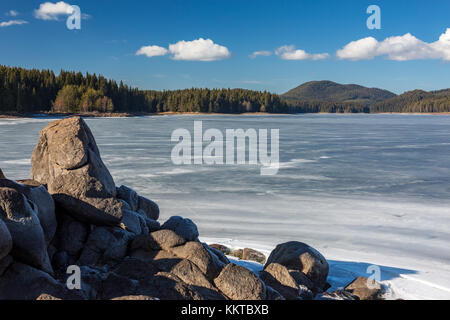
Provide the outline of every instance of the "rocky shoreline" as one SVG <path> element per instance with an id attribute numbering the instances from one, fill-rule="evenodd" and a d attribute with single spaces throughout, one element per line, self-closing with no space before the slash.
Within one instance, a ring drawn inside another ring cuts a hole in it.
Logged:
<path id="1" fill-rule="evenodd" d="M 52 122 L 42 130 L 31 159 L 32 167 L 30 179 L 17 181 L 7 179 L 0 170 L 0 300 L 213 300 L 370 300 L 382 298 L 383 286 L 362 276 L 356 279 L 342 290 L 327 293 L 329 265 L 324 256 L 303 242 L 292 241 L 278 245 L 268 257 L 249 248 L 232 252 L 228 247 L 200 242 L 198 227 L 189 219 L 176 215 L 163 223 L 159 222 L 159 206 L 126 186 L 117 187 L 102 160 L 95 140 L 87 124 L 79 116 Z M 264 270 L 257 274 L 246 268 L 230 262 L 227 255 L 264 264 Z"/>

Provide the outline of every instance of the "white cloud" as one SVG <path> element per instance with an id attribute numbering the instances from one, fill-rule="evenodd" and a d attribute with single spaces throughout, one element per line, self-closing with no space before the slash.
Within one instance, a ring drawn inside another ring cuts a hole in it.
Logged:
<path id="1" fill-rule="evenodd" d="M 180 41 L 174 44 L 169 44 L 169 50 L 172 55 L 172 59 L 176 60 L 197 61 L 209 61 L 222 60 L 231 57 L 231 53 L 226 47 L 216 44 L 210 39 L 205 39 L 201 38 L 196 40 L 190 41 Z"/>
<path id="2" fill-rule="evenodd" d="M 8 16 L 15 17 L 19 15 L 19 12 L 15 10 L 11 10 L 5 14 Z"/>
<path id="3" fill-rule="evenodd" d="M 250 58 L 254 59 L 255 58 L 259 56 L 268 56 L 272 55 L 272 52 L 268 51 L 257 51 L 253 52 L 250 56 Z"/>
<path id="4" fill-rule="evenodd" d="M 165 48 L 158 46 L 144 46 L 136 52 L 136 55 L 144 55 L 150 58 L 156 56 L 163 56 L 167 54 L 168 52 L 169 51 Z"/>
<path id="5" fill-rule="evenodd" d="M 438 41 L 430 43 L 425 42 L 408 33 L 402 36 L 395 36 L 387 38 L 379 43 L 375 38 L 370 37 L 351 42 L 341 49 L 337 51 L 337 55 L 340 59 L 357 60 L 365 60 L 372 59 L 378 56 L 387 56 L 388 60 L 402 61 L 422 59 L 440 59 L 450 61 L 450 28 L 447 28 L 446 32 L 440 36 Z"/>
<path id="6" fill-rule="evenodd" d="M 73 14 L 73 9 L 71 5 L 63 1 L 58 1 L 60 2 L 54 3 L 49 2 L 41 3 L 39 9 L 34 11 L 34 15 L 37 19 L 46 20 L 58 20 L 60 16 L 69 15 Z"/>
<path id="7" fill-rule="evenodd" d="M 11 21 L 1 22 L 0 23 L 0 27 L 7 27 L 15 25 L 21 25 L 26 24 L 29 22 L 22 20 L 9 20 Z"/>
<path id="8" fill-rule="evenodd" d="M 283 46 L 279 48 L 275 51 L 275 54 L 281 57 L 281 59 L 286 60 L 321 60 L 326 59 L 329 57 L 329 53 L 312 54 L 308 53 L 307 52 L 303 50 L 297 49 L 292 45 L 290 46 Z"/>

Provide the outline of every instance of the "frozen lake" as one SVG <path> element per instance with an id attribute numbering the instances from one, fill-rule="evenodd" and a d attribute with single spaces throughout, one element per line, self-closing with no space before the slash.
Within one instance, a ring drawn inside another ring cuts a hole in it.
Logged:
<path id="1" fill-rule="evenodd" d="M 450 298 L 450 116 L 408 115 L 358 115 L 233 116 L 167 116 L 132 118 L 103 118 L 87 119 L 101 151 L 103 160 L 110 170 L 118 185 L 125 184 L 160 204 L 162 221 L 172 215 L 180 215 L 193 219 L 199 227 L 201 236 L 205 239 L 238 247 L 244 245 L 270 252 L 276 244 L 291 240 L 306 242 L 323 253 L 332 264 L 331 281 L 337 288 L 345 278 L 365 273 L 368 266 L 374 264 L 381 266 L 381 277 L 397 296 L 408 298 Z M 193 120 L 202 120 L 204 129 L 213 128 L 224 129 L 251 128 L 280 129 L 280 170 L 276 176 L 261 176 L 259 166 L 218 166 L 194 165 L 174 166 L 170 156 L 174 144 L 170 140 L 173 129 L 184 128 L 193 131 Z M 37 142 L 39 131 L 51 120 L 43 118 L 31 119 L 0 119 L 0 167 L 9 178 L 29 178 L 31 152 Z"/>

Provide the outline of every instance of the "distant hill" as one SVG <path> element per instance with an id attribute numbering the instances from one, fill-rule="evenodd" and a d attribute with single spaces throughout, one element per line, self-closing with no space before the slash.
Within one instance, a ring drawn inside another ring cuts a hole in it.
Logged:
<path id="1" fill-rule="evenodd" d="M 313 81 L 302 84 L 280 96 L 287 101 L 323 101 L 337 103 L 355 103 L 366 106 L 388 99 L 395 97 L 395 94 L 386 90 L 375 88 L 369 88 L 358 85 L 352 84 L 345 85 L 336 83 L 331 81 Z"/>
<path id="2" fill-rule="evenodd" d="M 374 104 L 370 106 L 370 112 L 402 112 L 423 113 L 450 112 L 450 89 L 446 89 L 442 90 L 429 92 L 421 90 L 417 90 L 409 91 L 397 96 Z"/>

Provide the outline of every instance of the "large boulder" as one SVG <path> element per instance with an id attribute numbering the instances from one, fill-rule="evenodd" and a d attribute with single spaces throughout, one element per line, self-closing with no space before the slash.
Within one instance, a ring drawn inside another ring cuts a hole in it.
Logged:
<path id="1" fill-rule="evenodd" d="M 55 213 L 55 204 L 52 197 L 44 186 L 37 183 L 32 183 L 24 184 L 24 182 L 18 183 L 14 181 L 6 179 L 0 179 L 0 187 L 5 187 L 13 189 L 23 194 L 32 202 L 37 206 L 37 214 L 45 236 L 47 244 L 52 240 L 56 232 L 57 224 Z"/>
<path id="2" fill-rule="evenodd" d="M 352 281 L 351 283 L 344 288 L 345 291 L 350 293 L 355 296 L 356 296 L 361 300 L 380 300 L 383 292 L 381 284 L 372 279 L 368 279 L 368 278 L 361 276 Z"/>
<path id="3" fill-rule="evenodd" d="M 161 227 L 163 229 L 168 229 L 173 231 L 181 237 L 189 241 L 194 241 L 198 239 L 199 233 L 197 227 L 193 221 L 189 219 L 178 216 L 173 216 L 166 221 Z"/>
<path id="4" fill-rule="evenodd" d="M 43 230 L 37 215 L 37 209 L 36 205 L 28 200 L 25 196 L 14 189 L 8 188 L 0 188 L 0 218 L 7 227 L 12 237 L 13 243 L 13 248 L 10 254 L 18 260 L 29 264 L 51 274 L 53 271 L 47 251 L 47 246 Z"/>
<path id="5" fill-rule="evenodd" d="M 306 244 L 300 242 L 292 241 L 278 245 L 271 253 L 266 263 L 266 267 L 272 263 L 278 263 L 286 267 L 290 270 L 297 270 L 305 274 L 314 284 L 318 292 L 322 291 L 326 285 L 326 281 L 329 270 L 329 265 L 325 258 L 318 251 Z"/>
<path id="6" fill-rule="evenodd" d="M 194 263 L 205 275 L 208 280 L 214 279 L 220 272 L 224 266 L 224 263 L 220 261 L 218 257 L 205 248 L 200 242 L 188 242 L 181 246 L 174 247 L 170 249 L 170 252 L 174 254 L 180 258 L 186 259 Z"/>
<path id="7" fill-rule="evenodd" d="M 307 285 L 312 283 L 302 283 L 296 280 L 296 279 L 289 271 L 286 267 L 277 263 L 271 263 L 262 271 L 260 276 L 264 283 L 277 291 L 285 298 L 289 300 L 306 299 L 312 299 L 313 294 L 311 290 L 310 290 Z"/>
<path id="8" fill-rule="evenodd" d="M 235 300 L 264 300 L 266 297 L 266 288 L 264 284 L 253 272 L 246 268 L 230 263 L 222 270 L 218 277 L 214 279 L 215 286 L 230 299 Z"/>
<path id="9" fill-rule="evenodd" d="M 122 217 L 122 202 L 116 199 L 116 189 L 114 181 L 108 170 L 102 161 L 94 138 L 86 123 L 79 117 L 54 121 L 41 131 L 39 141 L 33 152 L 31 161 L 32 165 L 31 175 L 33 179 L 47 185 L 50 193 L 58 204 L 77 218 L 97 225 L 118 225 Z"/>
<path id="10" fill-rule="evenodd" d="M 12 248 L 13 243 L 12 242 L 12 238 L 10 233 L 7 227 L 1 219 L 0 221 L 0 260 L 1 260 L 7 256 L 10 252 Z"/>
<path id="11" fill-rule="evenodd" d="M 181 237 L 171 230 L 160 230 L 151 233 L 148 235 L 141 235 L 136 237 L 133 241 L 131 246 L 131 250 L 142 249 L 149 251 L 158 250 L 169 250 L 174 247 L 180 246 L 186 243 L 185 239 Z"/>

